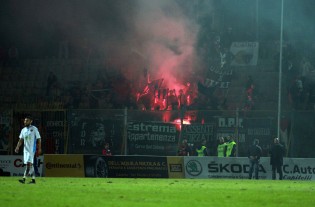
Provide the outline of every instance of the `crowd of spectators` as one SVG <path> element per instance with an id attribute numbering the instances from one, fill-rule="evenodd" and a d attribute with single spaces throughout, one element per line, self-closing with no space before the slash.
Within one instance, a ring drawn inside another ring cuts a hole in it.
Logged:
<path id="1" fill-rule="evenodd" d="M 39 72 L 48 73 L 41 76 L 46 78 L 46 83 L 42 87 L 41 93 L 35 93 L 30 101 L 24 96 L 21 100 L 16 97 L 23 93 L 23 90 L 10 94 L 0 94 L 3 97 L 7 97 L 9 106 L 15 105 L 22 108 L 36 107 L 57 108 L 61 108 L 68 109 L 72 108 L 89 109 L 119 109 L 127 107 L 128 109 L 151 110 L 173 110 L 181 108 L 183 104 L 187 105 L 187 109 L 225 109 L 219 107 L 220 103 L 228 104 L 225 96 L 221 101 L 211 93 L 203 93 L 202 89 L 203 85 L 199 83 L 184 82 L 185 88 L 177 91 L 171 88 L 155 87 L 148 92 L 152 94 L 148 97 L 149 107 L 139 101 L 139 95 L 150 84 L 146 79 L 145 84 L 134 83 L 127 78 L 124 73 L 117 71 L 109 74 L 106 68 L 98 71 L 94 80 L 87 82 L 73 81 L 70 79 L 67 84 L 59 80 L 63 74 L 58 74 L 54 71 L 44 69 Z M 284 88 L 288 95 L 288 101 L 292 109 L 301 110 L 313 110 L 315 107 L 315 70 L 311 52 L 300 51 L 290 44 L 286 44 L 284 48 L 283 57 L 283 80 Z M 214 33 L 208 36 L 210 44 L 200 46 L 200 51 L 209 50 L 206 54 L 199 53 L 199 55 L 207 55 L 212 58 L 205 60 L 209 64 L 216 64 L 223 70 L 228 70 L 229 66 L 228 50 L 233 40 L 231 36 L 232 28 L 229 28 L 225 34 L 218 34 Z M 0 47 L 0 68 L 1 80 L 6 79 L 6 74 L 10 71 L 12 77 L 9 81 L 14 81 L 18 84 L 21 80 L 14 73 L 23 73 L 27 68 L 24 61 L 19 55 L 19 49 L 14 45 L 8 48 Z M 254 78 L 250 75 L 247 80 L 243 90 L 240 95 L 245 97 L 242 108 L 244 110 L 251 110 L 255 109 L 255 101 L 257 92 Z M 27 86 L 24 90 L 32 91 L 32 86 Z M 209 88 L 205 88 L 208 92 L 215 89 Z M 273 60 L 278 66 L 277 58 Z"/>
<path id="2" fill-rule="evenodd" d="M 289 102 L 292 109 L 299 110 L 315 110 L 315 69 L 313 60 L 312 55 L 312 49 L 309 47 L 303 51 L 300 51 L 296 48 L 289 44 L 284 48 L 283 61 L 283 74 L 284 76 L 283 81 Z"/>

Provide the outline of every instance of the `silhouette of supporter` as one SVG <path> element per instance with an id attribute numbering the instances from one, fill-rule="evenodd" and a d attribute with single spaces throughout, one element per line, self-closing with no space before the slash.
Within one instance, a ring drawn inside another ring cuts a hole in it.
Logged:
<path id="1" fill-rule="evenodd" d="M 167 101 L 169 107 L 170 105 L 172 110 L 176 109 L 178 105 L 178 101 L 175 93 L 175 89 L 169 91 L 169 96 L 168 94 Z"/>
<path id="2" fill-rule="evenodd" d="M 112 152 L 110 148 L 110 145 L 107 141 L 104 145 L 104 148 L 102 150 L 102 155 L 107 156 L 112 156 Z"/>
<path id="3" fill-rule="evenodd" d="M 57 78 L 55 74 L 51 71 L 50 71 L 48 76 L 47 79 L 46 94 L 46 96 L 50 96 L 51 94 L 51 90 L 53 87 L 57 82 Z"/>

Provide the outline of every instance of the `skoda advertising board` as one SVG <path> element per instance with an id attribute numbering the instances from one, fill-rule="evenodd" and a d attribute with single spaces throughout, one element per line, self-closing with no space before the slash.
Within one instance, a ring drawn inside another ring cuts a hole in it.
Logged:
<path id="1" fill-rule="evenodd" d="M 248 179 L 249 177 L 249 162 L 248 158 L 244 157 L 227 158 L 211 157 L 184 157 L 185 175 L 186 178 L 205 178 Z M 315 180 L 315 159 L 309 158 L 310 159 L 290 158 L 284 158 L 283 173 L 283 180 Z M 260 159 L 259 172 L 259 179 L 272 179 L 272 172 L 270 164 L 270 157 L 263 157 Z"/>

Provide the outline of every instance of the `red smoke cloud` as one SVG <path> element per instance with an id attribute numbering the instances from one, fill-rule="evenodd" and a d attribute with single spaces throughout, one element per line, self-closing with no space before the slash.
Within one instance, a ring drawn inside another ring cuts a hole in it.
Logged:
<path id="1" fill-rule="evenodd" d="M 150 74 L 151 80 L 162 78 L 164 79 L 163 87 L 177 90 L 184 88 L 184 84 L 192 79 L 193 74 L 196 69 L 195 58 L 195 51 L 194 49 L 198 27 L 194 24 L 183 14 L 181 9 L 174 2 L 166 1 L 148 1 L 140 1 L 141 3 L 139 12 L 134 20 L 136 33 L 141 40 L 141 44 L 132 49 L 144 59 L 147 65 L 144 67 L 148 68 L 148 73 Z M 169 8 L 166 12 L 163 8 Z"/>

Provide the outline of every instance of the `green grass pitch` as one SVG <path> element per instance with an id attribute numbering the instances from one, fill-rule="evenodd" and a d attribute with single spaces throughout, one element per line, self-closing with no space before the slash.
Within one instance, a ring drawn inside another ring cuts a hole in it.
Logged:
<path id="1" fill-rule="evenodd" d="M 252 206 L 256 207 L 260 206 L 269 207 L 289 207 L 287 206 L 302 207 L 315 206 L 315 182 L 295 181 L 252 180 L 212 179 L 167 179 L 111 178 L 37 178 L 37 184 L 22 184 L 18 182 L 19 177 L 0 177 L 0 206 L 7 207 L 36 206 L 45 207 L 56 206 L 71 207 L 104 206 L 108 207 L 113 206 L 133 207 L 144 206 L 148 207 L 161 206 L 183 207 L 210 206 L 218 207 L 225 206 L 241 207 Z"/>

